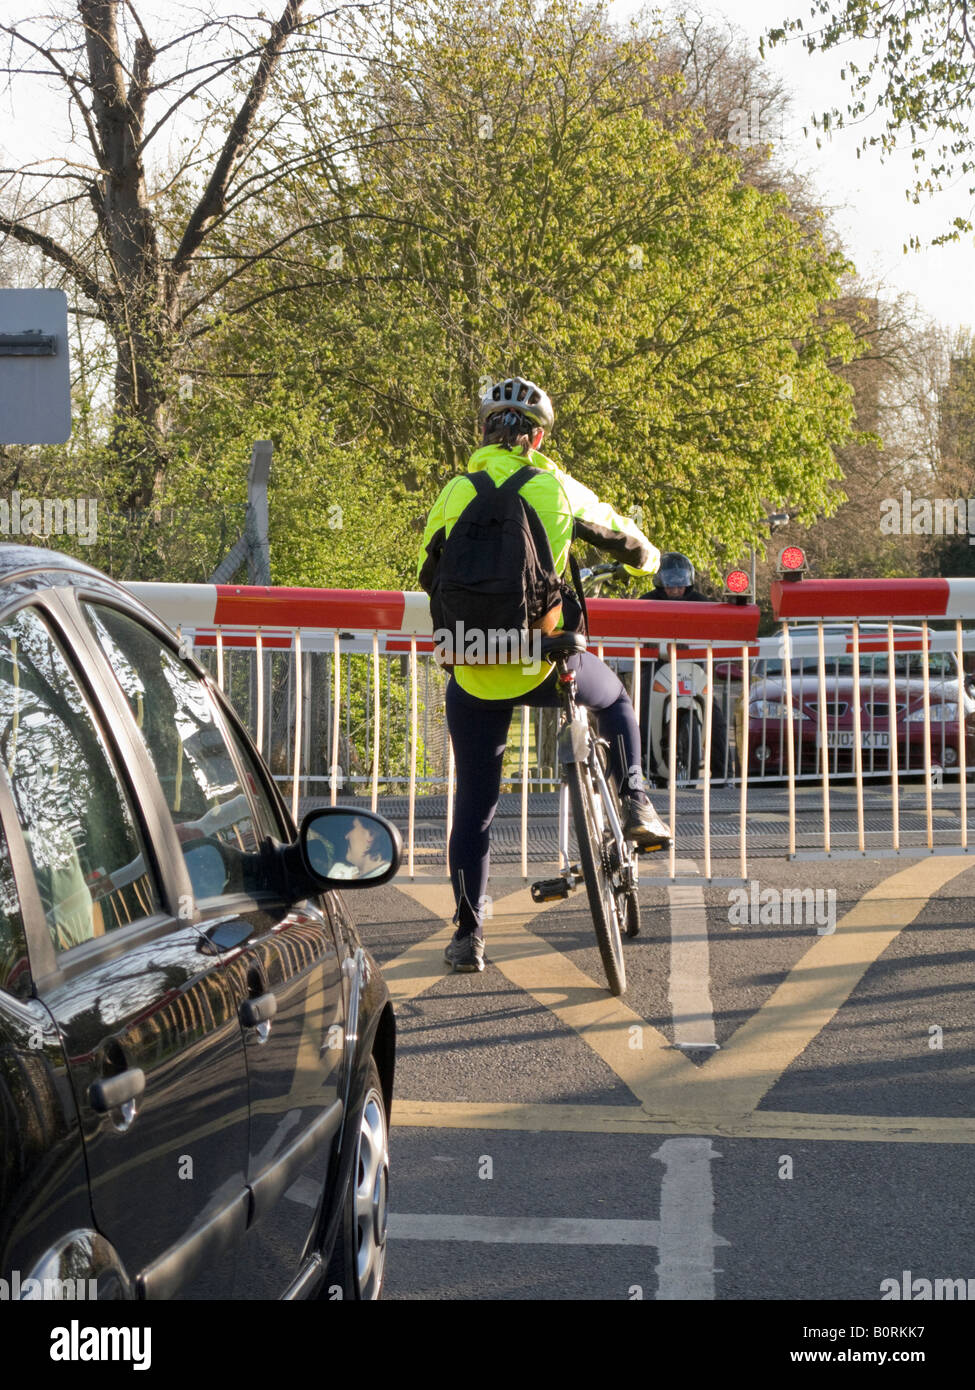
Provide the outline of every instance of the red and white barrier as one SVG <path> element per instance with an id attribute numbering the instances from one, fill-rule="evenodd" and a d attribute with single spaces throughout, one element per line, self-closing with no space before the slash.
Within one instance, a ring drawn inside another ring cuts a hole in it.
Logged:
<path id="1" fill-rule="evenodd" d="M 780 720 L 786 730 L 794 728 L 793 663 L 814 660 L 819 704 L 815 711 L 821 757 L 823 857 L 868 854 L 863 798 L 863 731 L 861 727 L 860 657 L 887 657 L 887 707 L 899 707 L 895 654 L 920 650 L 954 653 L 961 672 L 964 654 L 975 646 L 975 579 L 862 579 L 800 580 L 772 584 L 773 609 L 782 629 L 771 636 L 758 639 L 759 608 L 752 604 L 661 602 L 607 598 L 588 600 L 592 649 L 601 657 L 616 658 L 632 673 L 631 696 L 638 709 L 644 661 L 669 662 L 671 688 L 677 688 L 677 661 L 690 660 L 706 665 L 707 685 L 713 692 L 716 678 L 735 688 L 742 721 L 737 736 L 747 750 L 752 658 L 780 662 L 783 691 L 770 702 L 785 705 L 785 716 L 762 712 L 762 741 L 768 721 Z M 132 583 L 127 588 L 170 626 L 182 630 L 199 647 L 216 647 L 217 679 L 223 685 L 224 648 L 294 649 L 295 709 L 300 712 L 302 652 L 329 651 L 333 662 L 331 796 L 336 800 L 341 672 L 348 657 L 368 652 L 372 660 L 372 805 L 376 806 L 379 781 L 379 654 L 408 656 L 411 767 L 409 774 L 409 873 L 413 874 L 417 726 L 417 657 L 435 649 L 429 603 L 426 593 L 281 587 Z M 827 659 L 851 655 L 854 774 L 857 796 L 857 850 L 832 848 L 830 825 L 830 734 L 827 717 Z M 924 850 L 902 850 L 899 825 L 897 716 L 888 732 L 892 789 L 892 849 L 880 853 L 936 852 L 932 801 L 931 696 L 946 704 L 943 683 L 929 690 L 928 665 L 922 663 L 926 843 Z M 970 714 L 961 718 L 955 767 L 960 776 L 958 849 L 937 845 L 937 853 L 967 852 L 966 754 L 975 730 L 965 730 Z M 792 735 L 782 739 L 787 761 L 789 857 L 796 857 L 796 790 L 797 774 Z M 522 873 L 527 874 L 528 737 L 525 711 L 522 715 Z M 747 754 L 740 789 L 740 877 L 747 878 Z M 705 875 L 710 880 L 709 733 L 703 758 Z M 299 801 L 301 728 L 296 714 L 291 802 L 296 815 Z M 259 739 L 263 716 L 263 662 L 256 662 Z M 676 780 L 670 779 L 670 820 L 676 827 Z M 676 721 L 671 722 L 670 763 L 675 766 Z M 942 762 L 950 715 L 941 714 Z M 953 630 L 930 630 L 928 622 L 948 619 Z M 448 836 L 453 773 L 448 776 Z M 879 682 L 871 667 L 865 678 L 871 688 Z M 960 680 L 954 702 L 965 705 Z M 671 848 L 670 873 L 675 874 L 676 848 Z M 871 705 L 869 737 L 877 717 Z"/>
<path id="2" fill-rule="evenodd" d="M 190 584 L 131 583 L 126 587 L 170 626 L 200 630 L 227 628 L 282 630 L 374 632 L 433 638 L 428 595 L 420 592 Z M 587 600 L 592 636 L 597 639 L 721 641 L 736 646 L 756 639 L 760 612 L 756 605 L 689 602 L 661 602 L 602 598 Z"/>
<path id="3" fill-rule="evenodd" d="M 805 579 L 796 582 L 776 581 L 770 586 L 774 616 L 779 619 L 846 619 L 850 620 L 889 619 L 975 619 L 975 578 L 895 578 L 891 579 Z"/>

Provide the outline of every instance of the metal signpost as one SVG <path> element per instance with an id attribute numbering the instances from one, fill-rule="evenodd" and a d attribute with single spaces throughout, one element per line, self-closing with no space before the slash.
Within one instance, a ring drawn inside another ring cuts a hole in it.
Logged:
<path id="1" fill-rule="evenodd" d="M 69 439 L 71 432 L 70 378 L 66 294 L 58 289 L 1 289 L 0 294 L 0 444 L 62 444 Z"/>

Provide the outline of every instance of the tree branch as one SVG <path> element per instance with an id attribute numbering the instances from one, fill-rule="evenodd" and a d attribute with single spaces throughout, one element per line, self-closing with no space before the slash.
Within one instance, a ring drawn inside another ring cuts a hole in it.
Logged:
<path id="1" fill-rule="evenodd" d="M 414 219 L 369 213 L 337 214 L 324 220 L 318 219 L 293 229 L 259 252 L 241 256 L 238 264 L 221 279 L 198 296 L 180 315 L 177 321 L 181 328 L 191 316 L 213 298 L 220 291 L 255 264 L 267 259 L 298 235 L 311 230 L 322 230 L 336 224 L 362 221 L 377 222 L 424 231 L 435 237 L 446 237 L 437 227 L 417 224 Z M 247 302 L 247 307 L 271 296 L 303 287 L 287 285 L 275 288 Z M 310 281 L 307 285 L 333 284 L 339 283 L 339 276 L 327 281 Z M 395 276 L 365 278 L 381 282 L 397 280 Z M 228 316 L 240 310 L 227 310 Z"/>
<path id="2" fill-rule="evenodd" d="M 89 110 L 80 96 L 77 78 L 70 74 L 55 56 L 53 52 L 28 37 L 12 26 L 0 24 L 0 31 L 8 33 L 13 39 L 23 43 L 45 58 L 63 80 L 82 115 L 91 147 L 100 166 L 104 160 L 104 151 Z"/>
<path id="3" fill-rule="evenodd" d="M 88 298 L 98 306 L 107 324 L 112 325 L 116 322 L 118 307 L 113 296 L 109 295 L 99 283 L 69 252 L 47 235 L 0 214 L 0 232 L 4 232 L 23 244 L 39 250 L 48 258 L 64 269 Z"/>
<path id="4" fill-rule="evenodd" d="M 300 25 L 300 12 L 305 0 L 287 0 L 281 17 L 274 25 L 248 92 L 237 114 L 207 186 L 188 222 L 182 240 L 171 263 L 170 296 L 175 296 L 180 280 L 203 239 L 210 221 L 221 212 L 234 163 L 247 138 L 276 66 L 289 37 Z"/>

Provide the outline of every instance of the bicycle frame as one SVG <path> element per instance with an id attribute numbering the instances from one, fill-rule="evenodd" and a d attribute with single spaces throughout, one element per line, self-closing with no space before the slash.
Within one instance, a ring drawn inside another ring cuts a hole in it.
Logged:
<path id="1" fill-rule="evenodd" d="M 618 996 L 624 992 L 626 979 L 621 940 L 622 932 L 634 937 L 639 931 L 638 873 L 636 851 L 624 837 L 615 789 L 604 771 L 602 754 L 607 742 L 591 733 L 587 710 L 575 702 L 575 674 L 568 667 L 569 652 L 563 649 L 553 656 L 558 672 L 557 690 L 561 715 L 557 737 L 557 751 L 562 772 L 559 806 L 559 876 L 531 884 L 532 900 L 545 902 L 567 897 L 578 884 L 585 883 L 598 947 L 611 993 Z M 569 850 L 570 817 L 575 830 L 579 862 L 571 862 Z"/>
<path id="2" fill-rule="evenodd" d="M 608 747 L 605 741 L 594 735 L 590 726 L 586 708 L 576 704 L 574 679 L 563 658 L 558 661 L 561 721 L 557 734 L 558 763 L 578 762 L 587 764 L 596 796 L 597 813 L 603 816 L 618 850 L 627 887 L 636 887 L 638 880 L 638 856 L 624 839 L 617 800 L 608 783 L 597 750 L 599 746 Z M 558 838 L 560 872 L 573 880 L 572 887 L 581 877 L 574 870 L 569 848 L 570 816 L 568 783 L 563 775 L 560 784 Z"/>

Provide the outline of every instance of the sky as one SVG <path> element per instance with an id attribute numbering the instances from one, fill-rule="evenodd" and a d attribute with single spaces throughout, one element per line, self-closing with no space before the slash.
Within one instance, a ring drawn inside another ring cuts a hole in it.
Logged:
<path id="1" fill-rule="evenodd" d="M 848 47 L 811 55 L 798 42 L 772 49 L 765 60 L 793 95 L 793 109 L 784 131 L 787 148 L 799 169 L 811 175 L 824 205 L 836 209 L 833 220 L 858 271 L 869 281 L 883 281 L 889 293 L 910 292 L 928 316 L 950 328 L 975 327 L 975 238 L 904 255 L 903 247 L 913 236 L 927 244 L 959 215 L 974 217 L 975 199 L 968 192 L 971 175 L 953 189 L 915 206 L 906 199 L 905 190 L 914 183 L 914 167 L 908 150 L 898 151 L 889 163 L 881 163 L 876 147 L 857 158 L 857 149 L 864 134 L 880 132 L 882 120 L 835 134 L 818 150 L 810 117 L 832 106 L 845 107 L 849 88 L 838 73 L 853 51 Z M 696 0 L 686 6 L 738 27 L 757 51 L 760 35 L 788 18 L 802 18 L 808 27 L 813 0 L 726 0 L 720 4 Z M 617 0 L 611 11 L 620 18 L 640 8 L 626 0 Z M 872 46 L 860 46 L 862 55 Z"/>
<path id="2" fill-rule="evenodd" d="M 861 275 L 869 282 L 882 282 L 884 294 L 911 293 L 928 316 L 950 328 L 975 327 L 975 241 L 970 234 L 964 242 L 904 254 L 903 247 L 913 236 L 928 244 L 957 214 L 971 215 L 975 201 L 967 191 L 967 181 L 914 207 L 904 193 L 913 180 L 913 165 L 907 149 L 882 164 L 875 149 L 855 155 L 864 131 L 879 130 L 879 124 L 836 133 L 818 150 L 815 132 L 803 133 L 814 112 L 845 103 L 847 87 L 838 74 L 849 49 L 811 55 L 798 43 L 774 49 L 765 60 L 793 94 L 793 110 L 784 132 L 786 152 L 799 169 L 811 176 L 823 205 L 833 209 L 833 221 Z M 0 91 L 0 146 L 20 159 L 43 157 L 64 145 L 56 104 L 42 92 L 13 109 L 9 96 Z M 811 0 L 691 0 L 686 7 L 737 27 L 757 52 L 760 35 L 788 17 L 810 18 Z M 611 0 L 611 14 L 621 20 L 643 6 L 633 0 Z M 13 19 L 25 14 L 24 0 L 0 0 L 0 17 Z M 161 0 L 143 0 L 140 11 L 149 16 Z M 245 9 L 246 0 L 233 0 L 232 9 L 239 13 Z M 228 6 L 230 0 L 217 0 L 216 9 Z M 263 7 L 252 0 L 254 14 Z"/>

